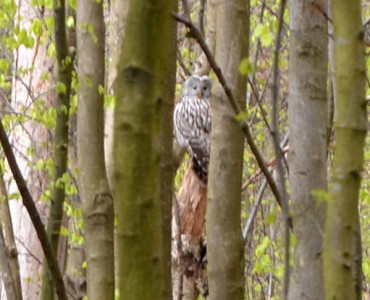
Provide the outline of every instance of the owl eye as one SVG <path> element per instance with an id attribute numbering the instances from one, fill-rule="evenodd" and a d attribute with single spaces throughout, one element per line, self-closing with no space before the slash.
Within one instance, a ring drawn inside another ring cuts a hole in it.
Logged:
<path id="1" fill-rule="evenodd" d="M 195 91 L 197 87 L 195 86 L 193 88 Z"/>

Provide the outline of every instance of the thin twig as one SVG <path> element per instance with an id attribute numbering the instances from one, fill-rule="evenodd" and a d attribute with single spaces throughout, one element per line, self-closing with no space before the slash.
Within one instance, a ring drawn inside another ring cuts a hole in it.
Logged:
<path id="1" fill-rule="evenodd" d="M 189 30 L 189 35 L 195 39 L 201 47 L 207 58 L 219 81 L 222 86 L 227 97 L 236 115 L 239 115 L 242 111 L 240 107 L 236 101 L 234 96 L 225 78 L 221 69 L 218 65 L 214 58 L 201 33 L 195 26 L 189 18 L 181 16 L 175 13 L 173 13 L 174 18 L 179 22 L 184 24 Z M 254 141 L 250 131 L 250 128 L 247 122 L 241 122 L 241 128 L 246 138 L 248 144 L 251 150 L 254 155 L 259 166 L 264 174 L 269 185 L 274 195 L 277 202 L 281 207 L 281 202 L 280 195 L 274 180 L 269 171 L 260 152 L 259 151 Z"/>
<path id="2" fill-rule="evenodd" d="M 325 10 L 325 9 L 322 4 L 315 1 L 312 1 L 311 4 L 318 12 L 322 14 L 325 19 L 331 24 L 333 24 L 333 21 L 329 16 Z"/>
<path id="3" fill-rule="evenodd" d="M 249 232 L 250 230 L 256 215 L 259 207 L 262 201 L 263 197 L 267 184 L 266 179 L 264 178 L 260 187 L 257 194 L 256 199 L 252 207 L 243 232 L 243 237 L 245 244 L 248 240 Z"/>
<path id="4" fill-rule="evenodd" d="M 270 133 L 271 133 L 271 129 L 267 119 L 266 116 L 267 114 L 265 110 L 262 105 L 260 98 L 257 91 L 256 91 L 255 87 L 253 83 L 249 77 L 248 75 L 247 79 L 248 83 L 251 88 L 253 94 L 259 107 L 260 108 L 262 117 L 267 128 Z"/>
<path id="5" fill-rule="evenodd" d="M 259 169 L 252 175 L 243 183 L 242 188 L 243 191 L 259 177 L 262 173 L 261 169 Z M 271 158 L 266 164 L 269 167 L 273 167 L 276 165 L 277 161 L 276 157 Z M 287 153 L 289 150 L 289 146 L 285 146 L 282 150 L 283 154 Z"/>
<path id="6" fill-rule="evenodd" d="M 18 255 L 27 255 L 31 257 L 37 262 L 38 262 L 39 265 L 42 265 L 42 261 L 30 250 L 22 240 L 17 237 L 15 237 L 15 238 L 19 244 L 21 244 L 22 247 L 25 248 L 25 249 L 27 253 L 24 253 L 18 252 Z"/>
<path id="7" fill-rule="evenodd" d="M 180 66 L 184 72 L 187 77 L 191 76 L 191 72 L 190 71 L 186 66 L 182 58 L 180 51 L 178 51 L 177 55 L 177 59 Z"/>
<path id="8" fill-rule="evenodd" d="M 253 205 L 249 216 L 246 223 L 245 227 L 243 231 L 243 237 L 246 244 L 248 236 L 248 235 L 259 207 L 262 201 L 265 189 L 266 189 L 267 183 L 265 178 L 264 177 L 261 184 L 257 194 L 256 199 Z M 284 138 L 280 146 L 281 147 L 287 148 L 289 146 L 286 146 L 288 142 L 288 133 Z M 272 170 L 272 165 L 270 168 L 271 172 Z M 244 189 L 244 184 L 243 187 Z"/>
<path id="9" fill-rule="evenodd" d="M 289 290 L 290 268 L 289 264 L 290 252 L 289 254 L 290 247 L 289 212 L 285 182 L 283 165 L 282 160 L 283 156 L 279 144 L 278 115 L 278 109 L 277 105 L 279 90 L 278 79 L 279 81 L 279 71 L 278 64 L 281 42 L 281 35 L 283 24 L 283 18 L 286 4 L 286 0 L 282 0 L 281 3 L 278 19 L 278 27 L 276 37 L 274 53 L 273 72 L 272 95 L 272 137 L 277 163 L 277 173 L 279 180 L 279 192 L 281 201 L 284 220 L 284 238 L 285 242 L 284 259 L 283 293 L 282 299 L 287 299 Z"/>

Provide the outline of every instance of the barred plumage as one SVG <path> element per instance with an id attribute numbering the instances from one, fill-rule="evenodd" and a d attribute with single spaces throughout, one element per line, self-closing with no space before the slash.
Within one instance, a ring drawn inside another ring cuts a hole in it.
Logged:
<path id="1" fill-rule="evenodd" d="M 211 129 L 210 102 L 211 90 L 212 83 L 208 76 L 204 76 L 192 75 L 183 85 L 181 100 L 176 106 L 174 113 L 174 121 L 175 135 L 181 146 L 186 147 L 187 148 L 192 159 L 192 167 L 198 176 L 203 182 L 207 182 L 209 160 L 210 148 L 209 138 Z"/>

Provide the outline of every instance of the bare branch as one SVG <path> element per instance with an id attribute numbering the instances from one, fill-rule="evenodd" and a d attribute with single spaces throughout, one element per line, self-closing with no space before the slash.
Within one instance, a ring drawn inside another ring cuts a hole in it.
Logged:
<path id="1" fill-rule="evenodd" d="M 282 159 L 284 158 L 279 144 L 278 113 L 277 101 L 278 101 L 279 86 L 278 82 L 279 76 L 279 70 L 278 63 L 281 44 L 281 34 L 284 22 L 283 19 L 285 8 L 286 0 L 282 0 L 281 3 L 278 19 L 278 27 L 276 36 L 274 53 L 273 72 L 272 95 L 272 137 L 275 154 L 277 161 L 277 173 L 279 180 L 279 191 L 284 221 L 284 240 L 285 244 L 284 255 L 284 265 L 283 288 L 283 292 L 282 299 L 287 299 L 288 297 L 290 273 L 290 267 L 289 263 L 290 253 L 290 234 L 289 229 L 290 225 L 289 212 L 283 165 Z"/>

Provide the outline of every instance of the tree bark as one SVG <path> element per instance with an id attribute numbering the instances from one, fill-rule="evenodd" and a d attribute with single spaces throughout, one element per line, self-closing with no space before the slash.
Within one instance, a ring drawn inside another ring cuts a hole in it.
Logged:
<path id="1" fill-rule="evenodd" d="M 202 250 L 204 250 L 203 232 L 205 221 L 207 201 L 207 187 L 193 170 L 190 160 L 188 166 L 182 179 L 181 186 L 178 192 L 176 201 L 178 205 L 174 205 L 174 219 L 179 222 L 174 222 L 173 231 L 175 251 L 174 250 L 173 273 L 173 299 L 192 300 L 197 299 L 199 292 L 208 292 L 204 289 L 205 285 L 205 278 L 202 278 L 204 266 L 201 255 Z"/>
<path id="2" fill-rule="evenodd" d="M 353 263 L 356 257 L 356 231 L 358 227 L 358 201 L 363 165 L 364 145 L 367 127 L 365 93 L 365 70 L 363 32 L 361 17 L 361 1 L 347 1 L 333 0 L 334 37 L 335 41 L 335 85 L 337 99 L 335 110 L 335 122 L 334 126 L 336 138 L 336 143 L 332 173 L 332 181 L 330 185 L 327 215 L 325 230 L 324 253 L 324 286 L 326 299 L 360 299 L 362 295 L 358 293 L 357 283 L 355 279 L 357 271 Z"/>
<path id="3" fill-rule="evenodd" d="M 114 268 L 113 225 L 113 199 L 109 187 L 106 173 L 104 157 L 104 83 L 105 65 L 104 61 L 105 39 L 105 30 L 103 14 L 103 3 L 89 0 L 79 0 L 77 8 L 77 41 L 79 88 L 78 92 L 79 100 L 77 123 L 78 153 L 79 165 L 81 172 L 80 182 L 85 228 L 87 270 L 87 295 L 89 299 L 114 299 Z M 86 29 L 85 24 L 90 24 L 94 30 L 93 34 Z"/>
<path id="4" fill-rule="evenodd" d="M 15 283 L 13 279 L 11 267 L 9 258 L 8 251 L 5 240 L 5 237 L 4 237 L 2 224 L 0 224 L 0 258 L 2 263 L 0 264 L 1 279 L 4 285 L 6 292 L 7 300 L 15 300 L 20 299 L 17 294 L 16 287 Z"/>
<path id="5" fill-rule="evenodd" d="M 241 205 L 242 166 L 243 160 L 244 138 L 239 125 L 236 121 L 232 108 L 227 101 L 227 97 L 219 83 L 216 83 L 214 96 L 211 103 L 212 109 L 211 154 L 209 169 L 208 196 L 208 209 L 206 225 L 207 235 L 208 275 L 210 299 L 244 299 L 244 260 L 240 213 Z M 246 77 L 242 77 L 237 71 L 240 61 L 248 55 L 249 17 L 249 1 L 240 0 L 223 3 L 217 6 L 217 17 L 216 49 L 215 56 L 229 83 L 240 106 L 243 107 L 245 103 L 246 87 Z"/>
<path id="6" fill-rule="evenodd" d="M 289 158 L 291 195 L 294 220 L 294 231 L 297 241 L 294 253 L 294 266 L 288 299 L 324 299 L 324 293 L 322 279 L 322 248 L 325 207 L 325 202 L 322 195 L 327 191 L 327 174 L 326 170 L 327 144 L 326 136 L 327 128 L 327 62 L 328 56 L 327 21 L 319 11 L 309 2 L 303 0 L 289 1 L 291 38 L 290 42 L 289 101 L 288 111 L 289 115 L 289 141 L 290 145 Z M 320 1 L 321 6 L 325 7 L 325 1 Z"/>
<path id="7" fill-rule="evenodd" d="M 68 150 L 69 111 L 70 105 L 71 83 L 72 59 L 69 53 L 67 41 L 65 10 L 65 0 L 54 0 L 54 7 L 55 31 L 55 38 L 57 57 L 58 71 L 57 95 L 58 93 L 57 110 L 57 114 L 54 145 L 54 172 L 53 176 L 54 184 L 52 190 L 52 197 L 47 226 L 47 233 L 50 239 L 51 244 L 55 253 L 57 253 L 60 235 L 60 231 L 63 215 L 63 205 L 65 197 L 65 186 L 61 179 L 67 170 Z M 45 300 L 54 299 L 54 291 L 53 282 L 48 268 L 44 268 L 42 287 L 42 293 L 41 298 Z M 60 84 L 59 91 L 58 84 Z"/>
<path id="8" fill-rule="evenodd" d="M 3 237 L 5 245 L 10 274 L 6 277 L 2 275 L 3 280 L 8 299 L 22 299 L 22 294 L 18 256 L 18 251 L 16 247 L 12 221 L 9 204 L 8 191 L 5 184 L 4 173 L 3 167 L 0 167 L 0 226 L 2 229 L 1 237 Z M 2 71 L 8 80 L 6 80 L 12 88 L 0 88 L 0 91 L 3 98 L 0 103 L 1 115 L 4 115 L 3 110 L 4 112 L 11 101 L 12 93 L 14 87 L 12 84 L 12 74 L 14 70 L 13 66 L 8 69 Z M 8 61 L 10 66 L 14 65 L 14 58 L 13 51 L 9 50 L 5 45 L 0 45 L 0 58 Z M 9 20 L 6 26 L 0 29 L 0 33 L 3 37 L 14 33 L 14 26 L 13 21 Z M 1 163 L 5 158 L 2 154 L 0 157 Z M 0 4 L 0 10 L 4 10 L 3 4 Z M 13 298 L 8 294 L 13 293 Z"/>
<path id="9" fill-rule="evenodd" d="M 124 28 L 128 7 L 128 0 L 124 0 L 120 1 L 112 1 L 109 13 L 109 21 L 107 25 L 107 29 L 109 32 L 106 43 L 107 45 L 107 56 L 109 64 L 106 76 L 107 80 L 106 85 L 108 94 L 114 94 L 113 85 L 116 78 L 116 67 L 119 56 L 119 49 L 121 48 L 125 30 Z M 114 124 L 114 105 L 105 107 L 105 158 L 108 180 L 112 190 L 114 181 L 113 174 L 114 165 L 113 156 L 113 146 Z"/>
<path id="10" fill-rule="evenodd" d="M 8 263 L 3 260 L 4 264 L 9 265 L 9 273 L 7 279 L 2 275 L 6 292 L 13 294 L 13 298 L 8 295 L 8 299 L 16 299 L 18 300 L 22 299 L 22 291 L 21 286 L 19 265 L 18 258 L 18 252 L 16 247 L 11 217 L 9 205 L 9 199 L 5 184 L 3 171 L 0 169 L 0 216 L 1 238 L 4 238 L 4 241 L 6 249 L 6 255 Z M 3 236 L 3 232 L 5 233 Z"/>
<path id="11" fill-rule="evenodd" d="M 167 164 L 172 163 L 171 150 L 164 152 L 161 143 L 172 135 L 172 120 L 171 115 L 173 96 L 175 54 L 173 47 L 175 36 L 175 23 L 170 12 L 176 11 L 176 1 L 150 0 L 130 0 L 124 38 L 117 66 L 117 75 L 115 83 L 116 101 L 114 144 L 115 178 L 114 191 L 117 203 L 117 212 L 118 224 L 117 231 L 119 266 L 119 289 L 121 299 L 170 299 L 171 295 L 170 285 L 166 282 L 170 277 L 170 246 L 169 221 L 170 204 L 164 197 L 165 191 L 163 187 L 163 181 L 171 172 Z M 172 140 L 168 140 L 164 146 L 172 145 Z M 167 167 L 167 176 L 162 172 Z M 166 183 L 172 186 L 172 180 Z"/>
<path id="12" fill-rule="evenodd" d="M 202 0 L 206 2 L 206 9 L 204 14 L 206 21 L 206 28 L 205 35 L 207 44 L 210 49 L 213 54 L 215 49 L 216 27 L 216 9 L 217 5 L 215 0 L 206 0 L 208 1 Z M 201 54 L 197 60 L 195 67 L 195 74 L 202 75 L 207 75 L 210 73 L 211 67 L 207 58 L 204 52 L 202 50 Z"/>

